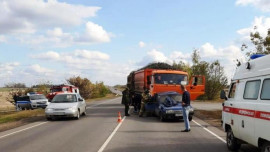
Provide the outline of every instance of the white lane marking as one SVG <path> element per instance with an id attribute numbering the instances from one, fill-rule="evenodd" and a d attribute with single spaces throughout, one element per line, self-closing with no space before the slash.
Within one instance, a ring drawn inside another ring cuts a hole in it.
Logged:
<path id="1" fill-rule="evenodd" d="M 223 142 L 226 143 L 226 141 L 222 138 L 214 133 L 208 129 L 204 127 L 200 124 L 197 122 L 193 120 L 192 120 L 194 123 L 201 127 L 208 132 Z"/>
<path id="2" fill-rule="evenodd" d="M 99 152 L 103 152 L 103 151 L 106 147 L 112 138 L 120 127 L 124 121 L 126 117 L 125 115 L 122 120 L 122 122 L 120 122 L 111 134 L 107 139 L 105 142 L 98 151 Z"/>
<path id="3" fill-rule="evenodd" d="M 49 123 L 47 122 L 43 122 L 38 124 L 24 129 L 13 132 L 2 136 L 0 136 L 0 140 L 1 139 L 8 136 L 21 132 L 35 127 L 42 125 L 46 123 Z"/>
<path id="4" fill-rule="evenodd" d="M 112 102 L 118 99 L 119 98 L 117 98 L 107 101 L 97 104 L 96 104 L 92 106 L 86 107 L 86 109 L 89 109 L 103 104 Z"/>

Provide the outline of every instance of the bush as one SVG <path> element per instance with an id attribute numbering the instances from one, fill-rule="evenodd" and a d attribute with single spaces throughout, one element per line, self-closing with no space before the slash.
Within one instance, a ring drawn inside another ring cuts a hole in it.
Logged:
<path id="1" fill-rule="evenodd" d="M 103 82 L 97 82 L 94 84 L 92 84 L 90 80 L 86 78 L 82 78 L 78 76 L 77 77 L 73 77 L 68 79 L 67 80 L 68 83 L 75 86 L 79 88 L 81 96 L 86 99 L 95 98 L 105 97 L 108 93 L 110 93 L 109 89 L 105 86 Z"/>
<path id="2" fill-rule="evenodd" d="M 75 86 L 79 88 L 80 95 L 84 98 L 86 99 L 90 99 L 91 98 L 91 94 L 94 88 L 94 86 L 91 82 L 91 81 L 86 78 L 82 78 L 78 76 L 76 77 L 72 77 L 68 79 L 67 80 L 68 83 Z"/>

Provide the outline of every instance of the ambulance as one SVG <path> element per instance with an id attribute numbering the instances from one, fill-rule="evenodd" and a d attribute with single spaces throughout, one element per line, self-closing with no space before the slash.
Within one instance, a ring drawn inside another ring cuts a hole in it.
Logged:
<path id="1" fill-rule="evenodd" d="M 234 75 L 229 89 L 228 95 L 227 97 L 224 91 L 221 92 L 220 97 L 226 101 L 223 103 L 222 120 L 223 130 L 227 133 L 226 139 L 227 141 L 227 146 L 229 150 L 236 150 L 240 148 L 241 144 L 250 144 L 255 146 L 259 148 L 263 152 L 270 152 L 270 55 L 252 55 L 251 60 L 246 63 L 239 66 Z"/>

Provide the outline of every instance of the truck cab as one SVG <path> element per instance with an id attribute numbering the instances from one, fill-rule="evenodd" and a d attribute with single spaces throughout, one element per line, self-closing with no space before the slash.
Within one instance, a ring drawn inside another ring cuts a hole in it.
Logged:
<path id="1" fill-rule="evenodd" d="M 241 66 L 237 69 L 233 78 L 229 90 L 227 97 L 224 91 L 221 94 L 221 98 L 226 100 L 223 105 L 222 119 L 224 131 L 228 132 L 227 133 L 227 145 L 228 149 L 233 150 L 239 149 L 242 143 L 247 143 L 259 147 L 263 151 L 269 151 L 270 147 L 270 133 L 269 129 L 270 125 L 270 74 L 270 62 L 269 64 L 270 57 L 269 55 L 254 59 Z"/>
<path id="2" fill-rule="evenodd" d="M 151 80 L 151 81 L 147 83 L 150 84 L 150 91 L 151 95 L 153 95 L 160 92 L 173 91 L 177 92 L 181 94 L 183 93 L 180 88 L 180 84 L 187 85 L 186 89 L 190 92 L 191 98 L 191 100 L 195 100 L 198 96 L 203 95 L 205 90 L 205 78 L 202 76 L 192 76 L 188 82 L 188 76 L 186 72 L 173 70 L 156 70 L 154 71 L 153 71 L 151 76 L 149 76 L 148 81 Z"/>

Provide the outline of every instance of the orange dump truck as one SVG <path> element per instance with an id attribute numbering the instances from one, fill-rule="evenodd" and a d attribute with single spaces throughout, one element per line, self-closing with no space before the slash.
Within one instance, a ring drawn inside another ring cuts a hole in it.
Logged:
<path id="1" fill-rule="evenodd" d="M 150 91 L 151 96 L 153 96 L 157 93 L 161 92 L 172 91 L 178 92 L 182 94 L 180 87 L 181 84 L 185 84 L 187 89 L 190 93 L 191 97 L 191 100 L 195 100 L 198 96 L 203 95 L 205 92 L 205 80 L 204 76 L 193 76 L 189 79 L 187 72 L 185 72 L 177 70 L 170 70 L 150 69 L 146 69 L 142 70 L 136 71 L 130 73 L 128 77 L 127 84 L 130 90 L 131 95 L 139 95 L 144 91 L 144 87 Z"/>

